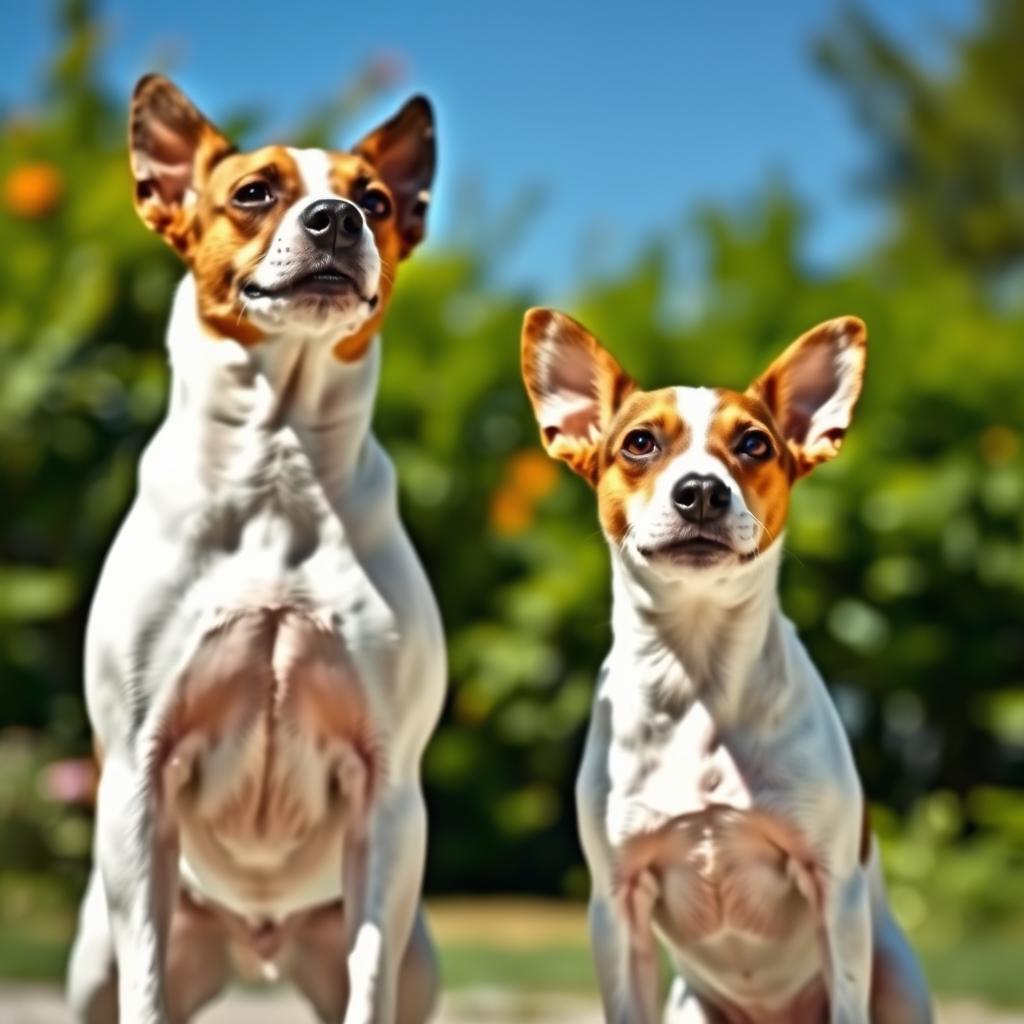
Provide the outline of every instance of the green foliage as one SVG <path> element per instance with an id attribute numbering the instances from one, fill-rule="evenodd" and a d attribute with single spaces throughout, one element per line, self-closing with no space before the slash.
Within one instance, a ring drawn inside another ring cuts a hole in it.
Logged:
<path id="1" fill-rule="evenodd" d="M 0 976 L 52 979 L 60 974 L 72 924 L 74 908 L 84 884 L 87 858 L 91 841 L 91 825 L 88 814 L 54 801 L 46 792 L 50 763 L 59 752 L 56 744 L 40 743 L 27 733 L 10 733 L 0 744 L 0 953 Z"/>
<path id="2" fill-rule="evenodd" d="M 975 272 L 993 273 L 1017 270 L 1024 238 L 1020 176 L 1024 131 L 1019 114 L 1024 97 L 1024 73 L 1017 45 L 1024 32 L 1024 7 L 1013 0 L 979 0 L 983 13 L 977 28 L 955 42 L 951 70 L 935 72 L 923 68 L 895 46 L 864 14 L 850 9 L 818 47 L 819 63 L 853 99 L 855 112 L 875 143 L 875 159 L 864 183 L 891 206 L 901 240 L 930 241 L 939 255 Z"/>
<path id="3" fill-rule="evenodd" d="M 1020 0 L 992 1 L 973 36 L 957 44 L 947 72 L 925 72 L 857 15 L 821 46 L 821 56 L 863 120 L 875 155 L 873 182 L 891 214 L 889 234 L 870 252 L 828 275 L 808 268 L 802 256 L 805 213 L 783 184 L 768 189 L 744 212 L 704 207 L 687 219 L 687 247 L 701 254 L 700 274 L 680 280 L 677 237 L 658 238 L 635 264 L 613 278 L 591 281 L 571 305 L 641 381 L 746 384 L 788 340 L 823 318 L 855 312 L 870 324 L 871 350 L 866 394 L 842 456 L 797 488 L 782 595 L 848 720 L 868 793 L 878 803 L 896 903 L 904 918 L 945 949 L 980 929 L 1020 929 L 1023 808 L 1011 791 L 1024 781 L 1024 415 L 1021 386 L 1024 131 L 1021 127 Z M 404 268 L 388 320 L 377 429 L 398 465 L 404 515 L 438 594 L 450 641 L 452 696 L 425 765 L 432 824 L 429 883 L 436 890 L 586 889 L 573 823 L 572 786 L 594 675 L 608 643 L 608 567 L 589 490 L 541 454 L 517 370 L 521 311 L 544 296 L 509 294 L 493 286 L 488 252 L 429 244 Z M 7 242 L 0 254 L 0 485 L 8 499 L 0 507 L 0 723 L 45 730 L 54 750 L 86 752 L 88 737 L 80 707 L 80 642 L 88 599 L 104 551 L 133 491 L 135 460 L 162 411 L 167 379 L 161 339 L 178 264 L 134 219 L 122 134 L 125 103 L 106 97 L 96 84 L 99 36 L 86 4 L 66 5 L 63 43 L 38 110 L 8 113 L 0 130 L 0 228 Z M 79 856 L 53 840 L 63 827 L 42 801 L 19 808 L 0 848 L 0 890 L 28 864 L 21 842 L 32 844 L 34 864 L 67 868 Z M 296 129 L 306 139 L 328 139 L 388 75 L 378 67 Z"/>

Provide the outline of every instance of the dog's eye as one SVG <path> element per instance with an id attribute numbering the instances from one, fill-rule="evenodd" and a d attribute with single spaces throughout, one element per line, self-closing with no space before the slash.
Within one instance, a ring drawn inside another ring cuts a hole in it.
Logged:
<path id="1" fill-rule="evenodd" d="M 771 441 L 767 434 L 759 430 L 750 430 L 741 437 L 737 450 L 741 454 L 753 460 L 762 461 L 770 457 L 773 453 Z"/>
<path id="2" fill-rule="evenodd" d="M 655 437 L 650 431 L 642 429 L 636 429 L 627 434 L 622 446 L 622 453 L 630 458 L 637 459 L 646 457 L 657 451 L 658 447 Z"/>
<path id="3" fill-rule="evenodd" d="M 275 198 L 267 182 L 257 180 L 246 183 L 237 189 L 231 199 L 236 205 L 249 208 L 263 207 L 272 204 Z"/>
<path id="4" fill-rule="evenodd" d="M 365 189 L 360 199 L 360 205 L 369 217 L 376 219 L 383 219 L 390 214 L 392 207 L 391 201 L 386 192 L 376 186 Z"/>

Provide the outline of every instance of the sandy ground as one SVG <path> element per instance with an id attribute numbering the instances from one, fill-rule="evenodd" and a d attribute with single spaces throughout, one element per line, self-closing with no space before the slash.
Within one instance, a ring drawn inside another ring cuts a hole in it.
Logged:
<path id="1" fill-rule="evenodd" d="M 448 996 L 436 1024 L 571 1024 L 600 1024 L 600 1015 L 594 1003 L 574 997 L 540 996 L 533 998 L 491 990 L 474 990 Z M 290 995 L 235 993 L 200 1016 L 196 1024 L 315 1024 L 312 1015 Z M 5 1024 L 71 1024 L 58 992 L 47 988 L 9 987 L 0 990 L 0 1020 Z M 943 1007 L 938 1017 L 939 1024 L 1024 1024 L 1023 1013 L 989 1011 L 972 1004 L 960 1003 Z"/>

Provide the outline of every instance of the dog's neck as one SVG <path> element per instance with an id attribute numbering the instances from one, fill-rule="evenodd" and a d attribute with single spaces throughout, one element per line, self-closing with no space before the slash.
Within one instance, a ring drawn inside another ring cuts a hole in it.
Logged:
<path id="1" fill-rule="evenodd" d="M 713 569 L 670 576 L 634 562 L 612 545 L 615 649 L 637 670 L 636 684 L 651 704 L 680 709 L 698 699 L 713 705 L 722 718 L 737 718 L 744 713 L 745 700 L 752 685 L 761 685 L 763 675 L 785 673 L 782 638 L 788 629 L 780 609 L 777 592 L 777 579 L 782 547 L 781 538 L 750 564 L 718 572 Z"/>
<path id="2" fill-rule="evenodd" d="M 167 419 L 197 432 L 201 450 L 216 453 L 230 449 L 239 437 L 270 438 L 287 429 L 300 437 L 315 474 L 325 481 L 338 482 L 354 474 L 369 433 L 379 374 L 379 341 L 375 338 L 359 361 L 343 362 L 331 351 L 337 339 L 313 334 L 279 334 L 247 347 L 230 338 L 214 337 L 198 316 L 194 279 L 188 274 L 177 290 L 168 331 L 168 343 L 173 379 Z"/>

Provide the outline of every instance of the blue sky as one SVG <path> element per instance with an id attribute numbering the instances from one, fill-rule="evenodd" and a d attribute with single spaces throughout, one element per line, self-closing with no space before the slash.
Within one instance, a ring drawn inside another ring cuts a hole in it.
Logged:
<path id="1" fill-rule="evenodd" d="M 483 224 L 539 185 L 542 196 L 523 210 L 524 231 L 498 260 L 501 278 L 533 287 L 548 301 L 565 294 L 587 269 L 614 267 L 654 232 L 671 230 L 695 201 L 743 202 L 756 196 L 771 172 L 785 175 L 813 211 L 807 254 L 818 263 L 836 262 L 868 241 L 878 228 L 879 214 L 856 196 L 851 183 L 867 152 L 845 103 L 812 66 L 810 42 L 838 19 L 843 5 L 835 0 L 701 0 L 599 2 L 411 2 L 395 0 L 386 5 L 330 2 L 222 4 L 189 0 L 160 4 L 113 0 L 101 5 L 109 42 L 105 74 L 111 86 L 127 95 L 137 75 L 158 65 L 169 72 L 213 118 L 239 108 L 263 108 L 275 142 L 311 103 L 325 98 L 373 54 L 398 54 L 404 67 L 402 83 L 361 119 L 360 132 L 415 90 L 429 94 L 438 109 L 441 170 L 433 237 L 451 236 L 474 188 L 482 189 Z M 5 106 L 31 103 L 53 39 L 50 3 L 8 3 L 0 52 L 0 96 Z M 974 0 L 866 0 L 863 5 L 896 39 L 930 61 L 942 61 L 944 31 L 968 26 L 977 12 Z"/>

